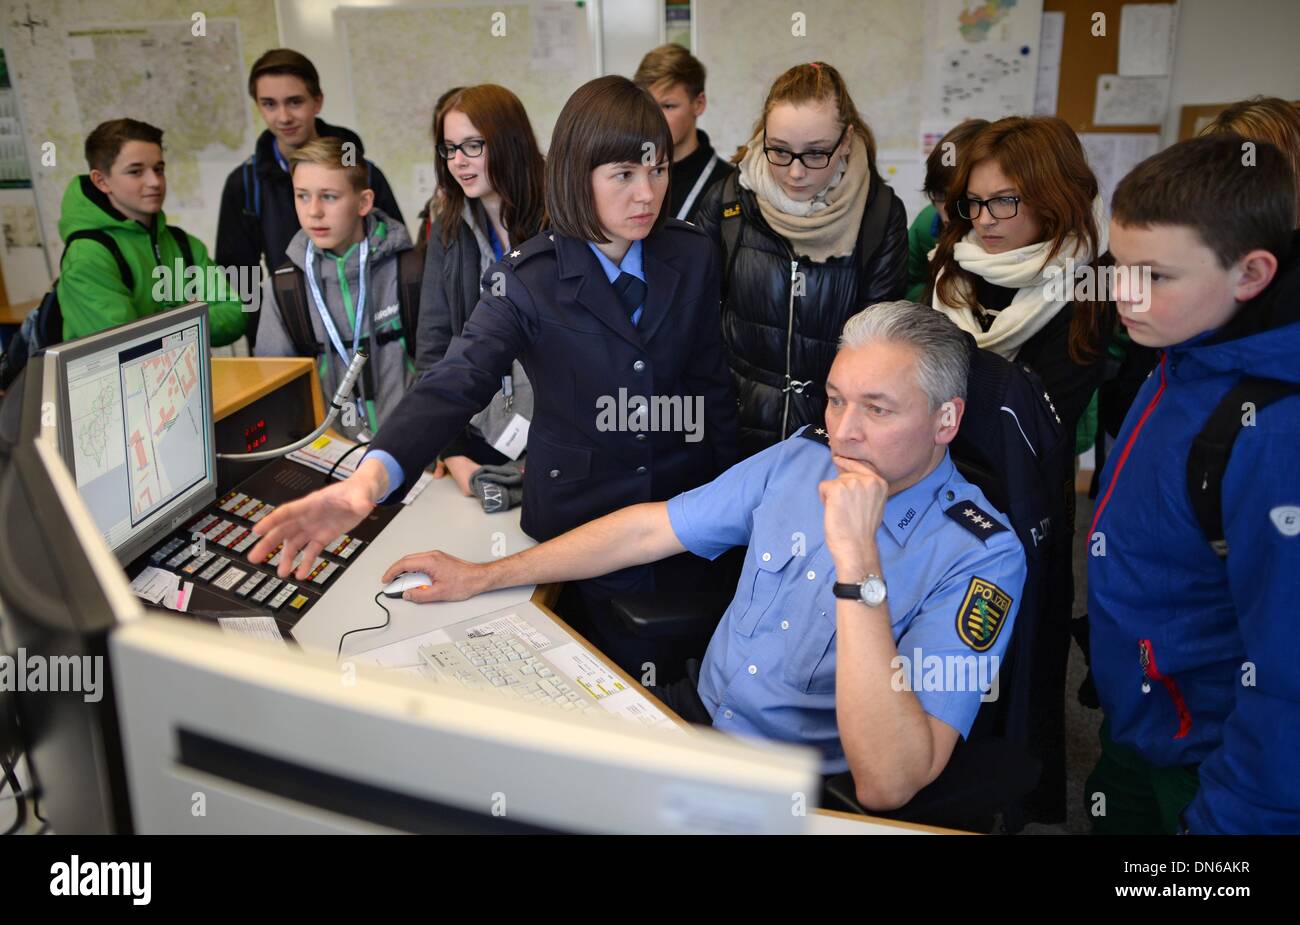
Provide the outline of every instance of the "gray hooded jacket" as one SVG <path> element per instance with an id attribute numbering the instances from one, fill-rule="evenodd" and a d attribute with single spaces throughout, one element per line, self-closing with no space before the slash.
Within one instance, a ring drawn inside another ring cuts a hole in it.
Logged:
<path id="1" fill-rule="evenodd" d="M 369 250 L 367 261 L 366 316 L 362 329 L 362 341 L 370 344 L 369 375 L 359 379 L 352 396 L 366 398 L 366 416 L 340 416 L 333 427 L 352 439 L 369 439 L 416 379 L 415 368 L 406 355 L 403 339 L 394 339 L 376 347 L 372 337 L 374 331 L 400 330 L 398 254 L 413 247 L 406 228 L 375 208 L 365 219 Z M 340 256 L 317 249 L 313 268 L 319 289 L 345 349 L 351 356 L 353 324 L 349 316 L 359 295 L 360 244 Z M 274 298 L 272 279 L 264 280 L 256 352 L 258 356 L 296 356 Z M 318 361 L 324 400 L 327 404 L 340 384 L 346 369 L 326 331 L 307 284 L 307 303 L 315 337 L 327 348 Z M 308 236 L 300 229 L 287 248 L 287 258 L 300 269 L 304 269 Z M 374 383 L 373 395 L 361 379 Z M 415 332 L 403 332 L 403 338 L 413 337 Z"/>

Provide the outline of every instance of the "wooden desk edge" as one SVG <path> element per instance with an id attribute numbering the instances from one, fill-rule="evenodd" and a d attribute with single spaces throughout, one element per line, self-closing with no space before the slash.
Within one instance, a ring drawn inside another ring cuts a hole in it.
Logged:
<path id="1" fill-rule="evenodd" d="M 311 359 L 296 357 L 214 357 L 213 362 L 214 420 L 221 420 L 305 374 L 310 380 L 314 420 L 319 424 L 324 418 L 324 413 L 319 378 L 315 373 L 315 364 Z M 272 371 L 250 384 L 239 383 L 231 387 L 228 381 L 222 385 L 230 388 L 231 393 L 222 397 L 221 407 L 217 407 L 217 387 L 218 369 L 234 370 L 242 366 L 250 367 L 254 364 Z"/>
<path id="2" fill-rule="evenodd" d="M 619 666 L 611 661 L 602 651 L 587 640 L 556 613 L 553 608 L 559 597 L 561 585 L 557 584 L 537 585 L 530 601 L 588 651 L 596 655 L 606 667 L 635 689 L 643 689 L 643 685 L 633 679 Z M 973 833 L 846 812 L 817 808 L 814 813 L 857 823 L 870 823 L 936 834 L 969 835 Z M 679 716 L 666 705 L 647 692 L 647 696 L 652 697 L 655 706 L 662 711 L 675 723 L 682 728 L 690 728 L 691 724 Z"/>

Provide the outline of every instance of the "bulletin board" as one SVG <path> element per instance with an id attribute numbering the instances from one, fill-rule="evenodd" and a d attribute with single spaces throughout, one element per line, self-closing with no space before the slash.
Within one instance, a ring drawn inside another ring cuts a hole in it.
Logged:
<path id="1" fill-rule="evenodd" d="M 1067 121 L 1077 133 L 1160 133 L 1163 123 L 1136 125 L 1096 125 L 1093 121 L 1098 76 L 1118 73 L 1120 26 L 1123 6 L 1128 5 L 1128 0 L 1044 0 L 1043 12 L 1062 12 L 1066 13 L 1060 68 L 1060 81 L 1056 115 Z M 1106 33 L 1101 36 L 1093 36 L 1093 15 L 1100 12 L 1106 16 Z M 1174 2 L 1174 0 L 1139 0 L 1144 3 Z"/>

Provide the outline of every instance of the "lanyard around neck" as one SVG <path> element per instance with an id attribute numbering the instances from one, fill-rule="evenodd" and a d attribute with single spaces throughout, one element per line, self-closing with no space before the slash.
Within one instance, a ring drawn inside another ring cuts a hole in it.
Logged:
<path id="1" fill-rule="evenodd" d="M 368 238 L 363 237 L 360 246 L 358 299 L 355 307 L 354 328 L 351 356 L 346 351 L 336 326 L 321 295 L 319 285 L 314 273 L 315 246 L 313 242 L 308 241 L 305 260 L 305 272 L 312 297 L 325 329 L 345 368 L 349 365 L 358 348 L 365 313 L 366 273 L 368 254 Z"/>
<path id="2" fill-rule="evenodd" d="M 705 166 L 676 216 L 680 220 L 686 220 L 689 213 L 695 201 L 706 184 L 718 159 L 718 154 L 714 152 Z"/>

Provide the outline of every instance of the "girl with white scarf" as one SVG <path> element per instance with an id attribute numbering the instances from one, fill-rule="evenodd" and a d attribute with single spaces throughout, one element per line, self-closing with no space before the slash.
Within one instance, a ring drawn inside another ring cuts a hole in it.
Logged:
<path id="1" fill-rule="evenodd" d="M 1106 228 L 1096 182 L 1076 135 L 1063 120 L 1053 117 L 1009 117 L 990 124 L 968 143 L 950 187 L 946 206 L 950 221 L 943 229 L 931 261 L 935 281 L 930 303 L 975 337 L 979 346 L 1026 365 L 1039 375 L 1073 445 L 1076 427 L 1100 381 L 1108 314 L 1106 293 L 1098 292 L 1096 267 L 1106 246 Z"/>

